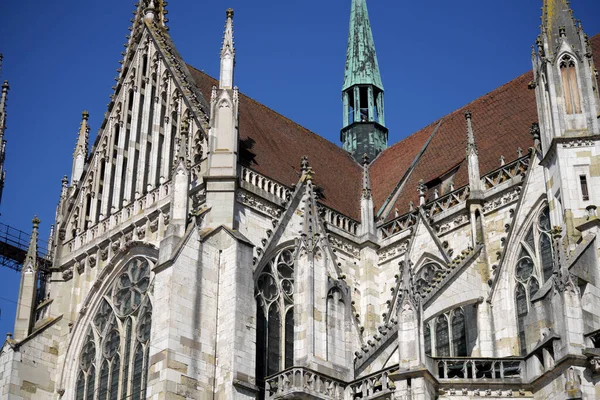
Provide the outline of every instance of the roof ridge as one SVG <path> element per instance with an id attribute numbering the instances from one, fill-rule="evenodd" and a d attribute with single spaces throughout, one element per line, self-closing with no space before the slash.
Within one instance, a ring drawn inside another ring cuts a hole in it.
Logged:
<path id="1" fill-rule="evenodd" d="M 324 137 L 289 118 L 277 111 L 267 106 L 259 101 L 240 91 L 240 95 L 245 97 L 252 102 L 257 105 L 273 113 L 284 120 L 290 122 L 294 125 L 298 127 L 322 141 L 334 146 L 338 150 L 339 150 L 352 160 L 355 161 L 356 166 L 361 167 L 354 159 L 349 152 L 346 151 L 341 147 Z M 198 69 L 191 65 L 186 63 L 188 67 L 193 69 L 200 73 L 204 74 L 211 79 L 216 81 L 216 79 L 210 75 L 203 71 Z"/>

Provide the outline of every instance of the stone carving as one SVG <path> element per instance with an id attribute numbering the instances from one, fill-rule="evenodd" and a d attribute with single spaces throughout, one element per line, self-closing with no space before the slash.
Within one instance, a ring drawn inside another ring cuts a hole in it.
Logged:
<path id="1" fill-rule="evenodd" d="M 102 261 L 106 261 L 108 258 L 108 247 L 105 248 L 100 250 L 100 257 Z"/>
<path id="2" fill-rule="evenodd" d="M 274 218 L 279 218 L 282 212 L 280 208 L 274 205 L 274 204 L 263 199 L 248 193 L 249 192 L 241 192 L 241 191 L 237 193 L 237 201 L 249 207 L 258 211 L 266 214 Z"/>
<path id="3" fill-rule="evenodd" d="M 382 263 L 394 258 L 403 254 L 407 251 L 408 245 L 409 243 L 407 239 L 383 250 L 378 253 L 379 258 L 379 262 Z"/>
<path id="4" fill-rule="evenodd" d="M 352 243 L 348 241 L 335 236 L 329 236 L 329 241 L 332 246 L 337 249 L 357 257 L 360 255 L 360 251 L 358 247 Z"/>
<path id="5" fill-rule="evenodd" d="M 136 228 L 136 234 L 138 239 L 141 240 L 145 238 L 146 234 L 146 229 L 145 225 L 143 225 Z"/>
<path id="6" fill-rule="evenodd" d="M 88 259 L 88 263 L 90 267 L 91 268 L 95 268 L 96 264 L 97 264 L 97 260 L 95 256 L 90 256 Z"/>
<path id="7" fill-rule="evenodd" d="M 158 218 L 155 218 L 150 224 L 150 230 L 153 234 L 154 233 L 158 230 L 158 225 L 159 221 Z"/>
<path id="8" fill-rule="evenodd" d="M 483 208 L 483 213 L 488 213 L 497 209 L 503 206 L 511 203 L 518 200 L 520 196 L 521 188 L 522 187 L 518 187 L 500 196 L 485 202 Z"/>
<path id="9" fill-rule="evenodd" d="M 439 234 L 443 234 L 453 229 L 469 222 L 469 216 L 466 214 L 461 214 L 453 219 L 446 222 L 437 226 L 436 227 L 437 230 Z"/>
<path id="10" fill-rule="evenodd" d="M 594 356 L 589 358 L 589 362 L 591 370 L 596 374 L 600 374 L 600 356 Z"/>
<path id="11" fill-rule="evenodd" d="M 64 271 L 63 272 L 62 276 L 64 281 L 67 281 L 73 278 L 73 267 L 70 267 Z"/>
<path id="12" fill-rule="evenodd" d="M 79 273 L 77 274 L 81 274 L 84 272 L 84 268 L 85 264 L 79 261 L 75 261 L 74 266 L 75 270 Z"/>
<path id="13" fill-rule="evenodd" d="M 562 143 L 559 145 L 564 148 L 585 147 L 589 147 L 594 145 L 594 140 L 590 139 L 574 139 Z"/>

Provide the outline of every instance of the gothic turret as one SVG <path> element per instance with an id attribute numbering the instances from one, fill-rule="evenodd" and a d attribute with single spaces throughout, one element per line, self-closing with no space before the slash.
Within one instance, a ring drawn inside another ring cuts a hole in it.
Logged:
<path id="1" fill-rule="evenodd" d="M 80 180 L 83 173 L 85 164 L 88 154 L 89 124 L 88 126 L 89 113 L 86 111 L 82 111 L 82 121 L 81 123 L 77 142 L 73 156 L 73 162 L 71 182 L 74 185 Z"/>
<path id="2" fill-rule="evenodd" d="M 533 54 L 534 81 L 529 86 L 536 89 L 541 145 L 542 163 L 548 171 L 547 187 L 551 202 L 555 204 L 551 213 L 552 225 L 560 225 L 566 230 L 568 241 L 572 244 L 576 242 L 579 234 L 576 229 L 576 221 L 587 216 L 586 208 L 597 203 L 599 199 L 594 188 L 600 186 L 600 179 L 590 172 L 597 168 L 595 158 L 588 155 L 598 151 L 598 143 L 595 138 L 600 132 L 600 102 L 598 96 L 598 86 L 590 43 L 580 23 L 575 20 L 568 0 L 544 0 L 541 32 L 536 43 L 538 52 Z M 591 152 L 580 147 L 590 147 Z"/>
<path id="3" fill-rule="evenodd" d="M 209 224 L 214 227 L 224 225 L 233 229 L 235 200 L 235 190 L 237 182 L 237 157 L 239 136 L 238 132 L 239 112 L 239 91 L 234 85 L 235 50 L 233 40 L 233 9 L 227 9 L 226 14 L 226 22 L 223 42 L 221 50 L 220 73 L 219 87 L 213 87 L 211 98 L 211 109 L 208 164 L 208 174 L 205 178 L 207 190 L 207 202 L 212 208 Z"/>
<path id="4" fill-rule="evenodd" d="M 341 131 L 341 139 L 344 149 L 352 154 L 357 162 L 362 162 L 363 155 L 367 154 L 372 161 L 387 145 L 388 131 L 385 126 L 384 109 L 384 91 L 382 83 L 367 9 L 366 0 L 352 0 L 350 24 L 343 91 L 343 127 Z"/>
<path id="5" fill-rule="evenodd" d="M 36 216 L 32 221 L 33 227 L 28 250 L 23 265 L 21 273 L 21 280 L 19 294 L 14 336 L 15 340 L 23 340 L 30 334 L 33 326 L 37 292 L 38 270 L 39 272 L 38 257 L 38 232 L 40 221 Z"/>

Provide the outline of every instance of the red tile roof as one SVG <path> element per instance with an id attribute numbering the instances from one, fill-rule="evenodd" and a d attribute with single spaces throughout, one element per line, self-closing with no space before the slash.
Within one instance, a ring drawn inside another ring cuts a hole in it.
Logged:
<path id="1" fill-rule="evenodd" d="M 500 157 L 504 157 L 507 163 L 518 158 L 517 151 L 519 147 L 525 152 L 534 144 L 529 131 L 532 123 L 538 121 L 535 91 L 528 88 L 528 84 L 533 78 L 533 73 L 530 71 L 430 125 L 387 149 L 376 159 L 371 168 L 371 177 L 374 186 L 376 213 L 380 209 L 395 186 L 410 164 L 406 159 L 409 155 L 418 154 L 426 140 L 429 132 L 441 123 L 433 138 L 416 164 L 396 202 L 391 210 L 397 209 L 401 215 L 408 211 L 410 201 L 418 204 L 417 184 L 421 178 L 426 183 L 431 182 L 458 166 L 454 182 L 456 188 L 468 184 L 468 173 L 465 159 L 466 155 L 466 124 L 464 114 L 468 110 L 472 111 L 475 136 L 478 149 L 481 176 L 500 168 Z M 600 35 L 596 35 L 591 40 L 594 54 L 600 54 Z M 390 212 L 387 219 L 394 218 L 394 213 Z"/>
<path id="2" fill-rule="evenodd" d="M 315 185 L 322 189 L 322 203 L 355 220 L 360 220 L 360 199 L 362 188 L 362 167 L 343 149 L 256 101 L 240 93 L 240 119 L 239 124 L 240 142 L 240 162 L 260 173 L 271 178 L 280 183 L 289 186 L 296 185 L 300 176 L 301 158 L 306 155 L 315 173 L 314 178 Z M 216 80 L 204 73 L 188 65 L 190 71 L 198 87 L 206 99 L 210 99 L 212 86 L 219 84 Z"/>
<path id="3" fill-rule="evenodd" d="M 468 173 L 465 160 L 466 135 L 465 110 L 472 110 L 475 136 L 479 152 L 480 173 L 484 175 L 498 168 L 502 155 L 507 163 L 518 158 L 517 150 L 519 146 L 524 152 L 533 144 L 529 131 L 532 123 L 538 120 L 535 92 L 527 87 L 533 77 L 532 72 L 528 72 L 409 136 L 382 152 L 369 168 L 376 213 L 391 197 L 413 163 L 413 169 L 391 210 L 397 208 L 400 214 L 407 212 L 410 200 L 418 204 L 417 184 L 421 178 L 426 182 L 432 182 L 449 171 L 457 169 L 453 185 L 457 188 L 468 183 Z M 324 204 L 356 220 L 360 220 L 360 196 L 362 184 L 362 168 L 343 149 L 250 98 L 240 93 L 240 161 L 249 167 L 283 184 L 291 186 L 299 180 L 300 158 L 306 154 L 315 172 L 315 182 L 322 190 Z M 216 80 L 192 67 L 188 66 L 197 85 L 206 99 L 210 98 L 212 86 L 217 84 Z M 594 53 L 600 54 L 600 35 L 596 35 L 591 40 Z M 388 219 L 393 218 L 394 213 L 390 212 Z"/>

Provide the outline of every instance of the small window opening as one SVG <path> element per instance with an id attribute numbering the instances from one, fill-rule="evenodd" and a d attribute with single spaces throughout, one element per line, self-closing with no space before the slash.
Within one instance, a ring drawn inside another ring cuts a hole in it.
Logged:
<path id="1" fill-rule="evenodd" d="M 359 88 L 360 114 L 360 121 L 362 122 L 366 122 L 369 120 L 368 97 L 368 88 L 366 87 L 361 87 Z"/>
<path id="2" fill-rule="evenodd" d="M 582 196 L 582 200 L 585 201 L 589 201 L 589 193 L 588 188 L 587 179 L 586 175 L 580 175 L 579 180 L 580 178 L 580 183 Z"/>
<path id="3" fill-rule="evenodd" d="M 353 124 L 355 116 L 354 113 L 354 94 L 352 90 L 351 90 L 347 92 L 348 105 L 347 114 L 349 124 Z"/>

